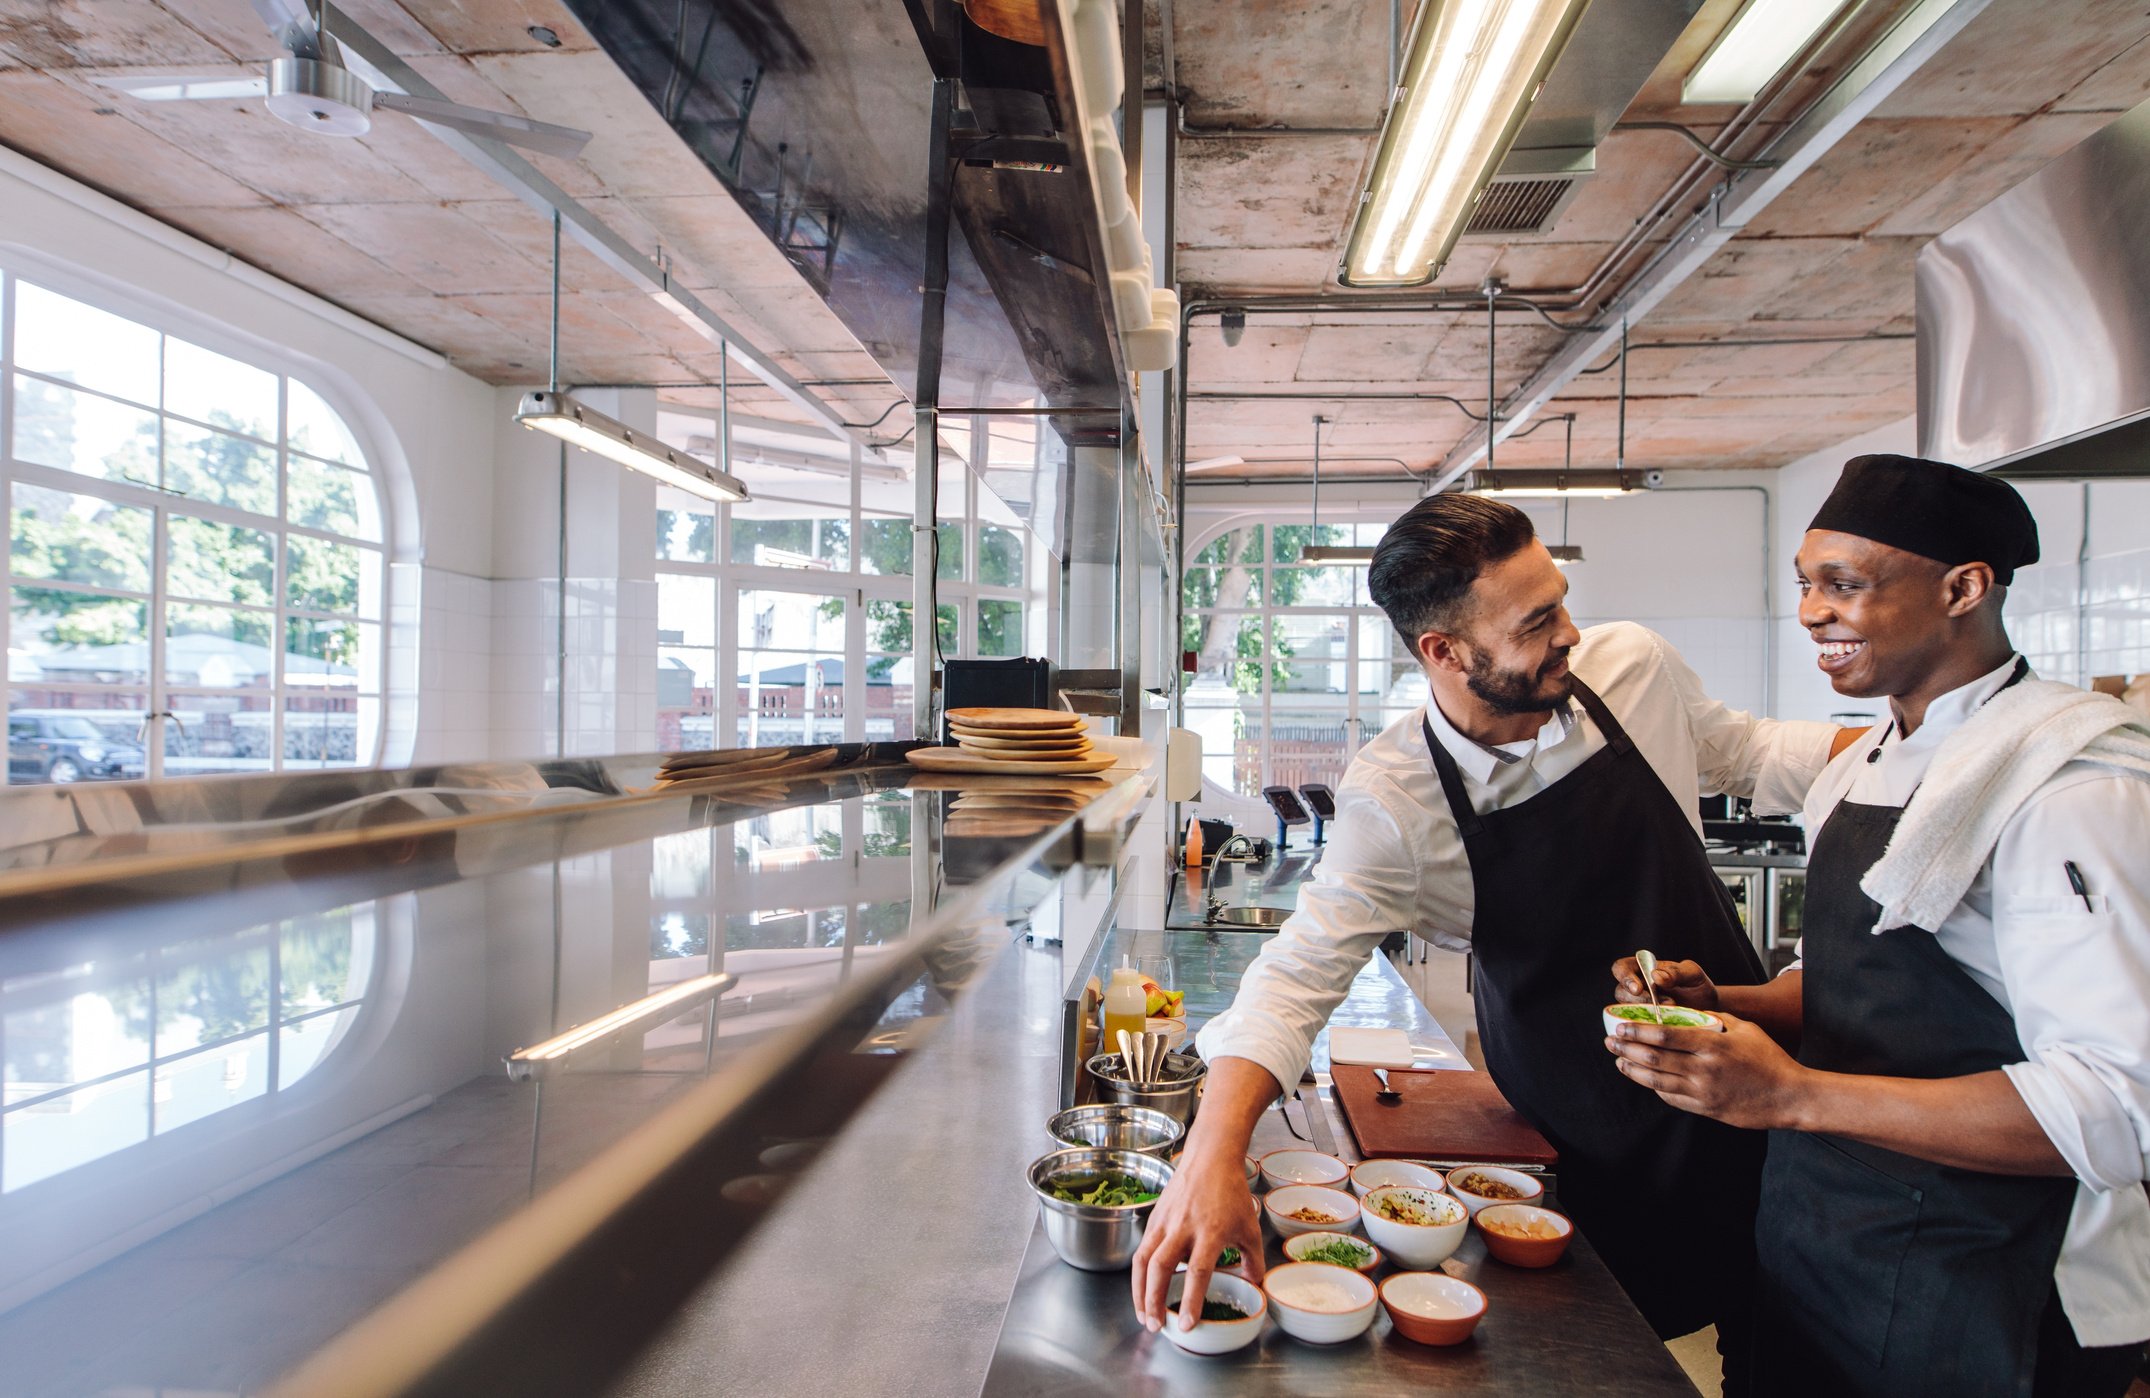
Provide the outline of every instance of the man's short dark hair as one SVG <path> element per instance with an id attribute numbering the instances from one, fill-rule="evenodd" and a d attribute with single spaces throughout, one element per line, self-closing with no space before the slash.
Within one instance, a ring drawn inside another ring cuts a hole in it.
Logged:
<path id="1" fill-rule="evenodd" d="M 1528 514 L 1507 502 L 1470 494 L 1444 493 L 1425 498 L 1392 524 L 1375 549 L 1367 577 L 1370 594 L 1408 643 L 1429 632 L 1454 633 L 1468 616 L 1464 607 L 1474 582 L 1482 572 L 1514 555 L 1536 537 Z"/>

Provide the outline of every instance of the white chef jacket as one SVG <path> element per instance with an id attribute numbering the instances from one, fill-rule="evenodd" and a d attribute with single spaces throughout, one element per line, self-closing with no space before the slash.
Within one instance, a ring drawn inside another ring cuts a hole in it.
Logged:
<path id="1" fill-rule="evenodd" d="M 2045 782 L 2010 820 L 1970 890 L 1934 933 L 1942 949 L 2012 1015 L 2028 1060 L 2003 1070 L 2080 1182 L 2055 1275 L 2057 1291 L 2080 1344 L 2093 1347 L 2136 1343 L 2150 1337 L 2150 1204 L 2142 1184 L 2150 1174 L 2150 855 L 2150 780 L 2076 761 Z M 2005 685 L 2018 662 L 2015 656 L 1990 674 L 1934 700 L 1909 738 L 1882 726 L 1837 758 L 1814 784 L 1803 812 L 1810 845 L 1839 801 L 1899 808 L 1909 801 L 1942 741 Z M 2082 872 L 2093 907 L 2087 910 L 2065 875 L 2068 860 Z"/>
<path id="2" fill-rule="evenodd" d="M 1455 760 L 1475 812 L 1516 805 L 1573 771 L 1607 741 L 1573 700 L 1532 738 L 1494 748 L 1466 738 L 1431 704 L 1394 723 L 1353 757 L 1340 785 L 1324 852 L 1293 913 L 1246 971 L 1231 1008 L 1204 1027 L 1197 1041 L 1204 1058 L 1237 1057 L 1257 1062 L 1286 1087 L 1299 1081 L 1309 1061 L 1312 1042 L 1384 935 L 1409 929 L 1450 950 L 1469 950 L 1475 903 L 1470 865 L 1422 733 L 1422 716 Z M 1827 761 L 1835 725 L 1760 719 L 1730 709 L 1706 695 L 1696 674 L 1664 639 L 1632 622 L 1587 628 L 1569 656 L 1572 671 L 1602 699 L 1700 832 L 1697 798 L 1704 791 L 1751 797 L 1760 811 L 1793 811 Z"/>

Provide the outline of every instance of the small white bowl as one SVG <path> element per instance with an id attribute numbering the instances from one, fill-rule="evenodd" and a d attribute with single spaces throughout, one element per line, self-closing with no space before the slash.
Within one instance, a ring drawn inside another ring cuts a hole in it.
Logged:
<path id="1" fill-rule="evenodd" d="M 1262 1289 L 1236 1274 L 1219 1272 L 1210 1276 L 1205 1295 L 1208 1300 L 1229 1302 L 1247 1313 L 1240 1320 L 1198 1320 L 1193 1327 L 1182 1330 L 1177 1312 L 1184 1297 L 1186 1278 L 1184 1273 L 1175 1276 L 1167 1289 L 1168 1318 L 1162 1328 L 1167 1338 L 1178 1348 L 1197 1355 L 1217 1355 L 1239 1350 L 1259 1338 L 1268 1306 Z"/>
<path id="2" fill-rule="evenodd" d="M 1355 1271 L 1325 1264 L 1292 1262 L 1269 1270 L 1263 1285 L 1280 1326 L 1296 1339 L 1315 1344 L 1336 1344 L 1356 1338 L 1367 1331 L 1378 1308 L 1378 1292 L 1374 1282 Z"/>
<path id="3" fill-rule="evenodd" d="M 1503 1167 L 1487 1166 L 1464 1166 L 1451 1170 L 1448 1177 L 1449 1193 L 1461 1200 L 1473 1219 L 1483 1208 L 1500 1203 L 1539 1203 L 1543 1196 L 1543 1183 L 1529 1174 Z M 1520 1196 L 1512 1199 L 1491 1197 L 1473 1192 L 1469 1186 L 1469 1177 L 1481 1175 L 1517 1190 Z"/>
<path id="4" fill-rule="evenodd" d="M 1703 1028 L 1716 1032 L 1725 1032 L 1724 1022 L 1716 1016 L 1707 1012 L 1676 1006 L 1664 1006 L 1663 1012 L 1667 1017 L 1666 1023 L 1671 1027 Z M 1648 1023 L 1628 1019 L 1619 1014 L 1618 1010 L 1648 1009 L 1649 1006 L 1618 1005 L 1605 1007 L 1601 1013 L 1601 1018 L 1607 1037 L 1618 1037 L 1615 1031 L 1622 1023 Z"/>
<path id="5" fill-rule="evenodd" d="M 1268 1152 L 1258 1159 L 1264 1182 L 1272 1189 L 1294 1185 L 1341 1186 L 1349 1175 L 1349 1168 L 1339 1158 L 1316 1151 L 1301 1149 L 1285 1149 Z"/>
<path id="6" fill-rule="evenodd" d="M 1313 1261 L 1326 1265 L 1351 1265 L 1352 1269 L 1369 1275 L 1379 1267 L 1383 1259 L 1381 1251 L 1366 1240 L 1341 1233 L 1325 1230 L 1299 1234 L 1284 1240 L 1282 1249 L 1287 1260 L 1292 1262 Z M 1365 1254 L 1367 1260 L 1358 1264 L 1344 1264 L 1306 1257 L 1307 1251 L 1334 1242 L 1341 1242 L 1352 1246 Z"/>
<path id="7" fill-rule="evenodd" d="M 1441 1171 L 1432 1167 L 1405 1160 L 1366 1160 L 1351 1169 L 1351 1183 L 1353 1191 L 1362 1198 L 1373 1189 L 1391 1185 L 1406 1185 L 1436 1191 L 1445 1191 L 1445 1176 Z"/>
<path id="8" fill-rule="evenodd" d="M 1286 1238 L 1317 1231 L 1349 1233 L 1358 1229 L 1361 1216 L 1360 1202 L 1346 1191 L 1322 1186 L 1291 1185 L 1272 1189 L 1264 1198 L 1264 1210 L 1279 1237 Z M 1289 1217 L 1293 1211 L 1312 1209 L 1328 1217 L 1319 1221 Z"/>
<path id="9" fill-rule="evenodd" d="M 1399 1267 L 1420 1270 L 1435 1268 L 1455 1253 L 1466 1235 L 1470 1216 L 1459 1200 L 1447 1194 L 1410 1186 L 1385 1186 L 1370 1192 L 1364 1201 L 1363 1221 L 1369 1237 L 1387 1252 Z M 1433 1224 L 1418 1224 L 1387 1218 L 1380 1211 L 1383 1200 L 1391 1198 L 1404 1199 L 1432 1212 L 1441 1220 Z"/>

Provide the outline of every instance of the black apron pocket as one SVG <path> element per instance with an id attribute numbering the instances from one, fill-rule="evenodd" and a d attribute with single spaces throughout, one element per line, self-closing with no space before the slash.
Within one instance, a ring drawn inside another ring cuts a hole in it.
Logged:
<path id="1" fill-rule="evenodd" d="M 1773 1134 L 1763 1184 L 1762 1220 L 1758 1233 L 1759 1264 L 1770 1297 L 1764 1304 L 1783 1306 L 1798 1314 L 1806 1341 L 1842 1358 L 1861 1357 L 1878 1368 L 1884 1359 L 1904 1264 L 1918 1230 L 1924 1191 L 1895 1178 L 1824 1137 L 1803 1133 Z"/>

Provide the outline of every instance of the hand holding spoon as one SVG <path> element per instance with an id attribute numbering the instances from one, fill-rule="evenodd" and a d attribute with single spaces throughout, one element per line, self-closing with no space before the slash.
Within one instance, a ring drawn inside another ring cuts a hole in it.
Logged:
<path id="1" fill-rule="evenodd" d="M 1654 974 L 1657 967 L 1657 960 L 1651 951 L 1644 949 L 1638 951 L 1635 956 L 1638 970 L 1649 996 L 1655 1022 L 1662 1023 L 1662 1013 L 1654 983 Z"/>

